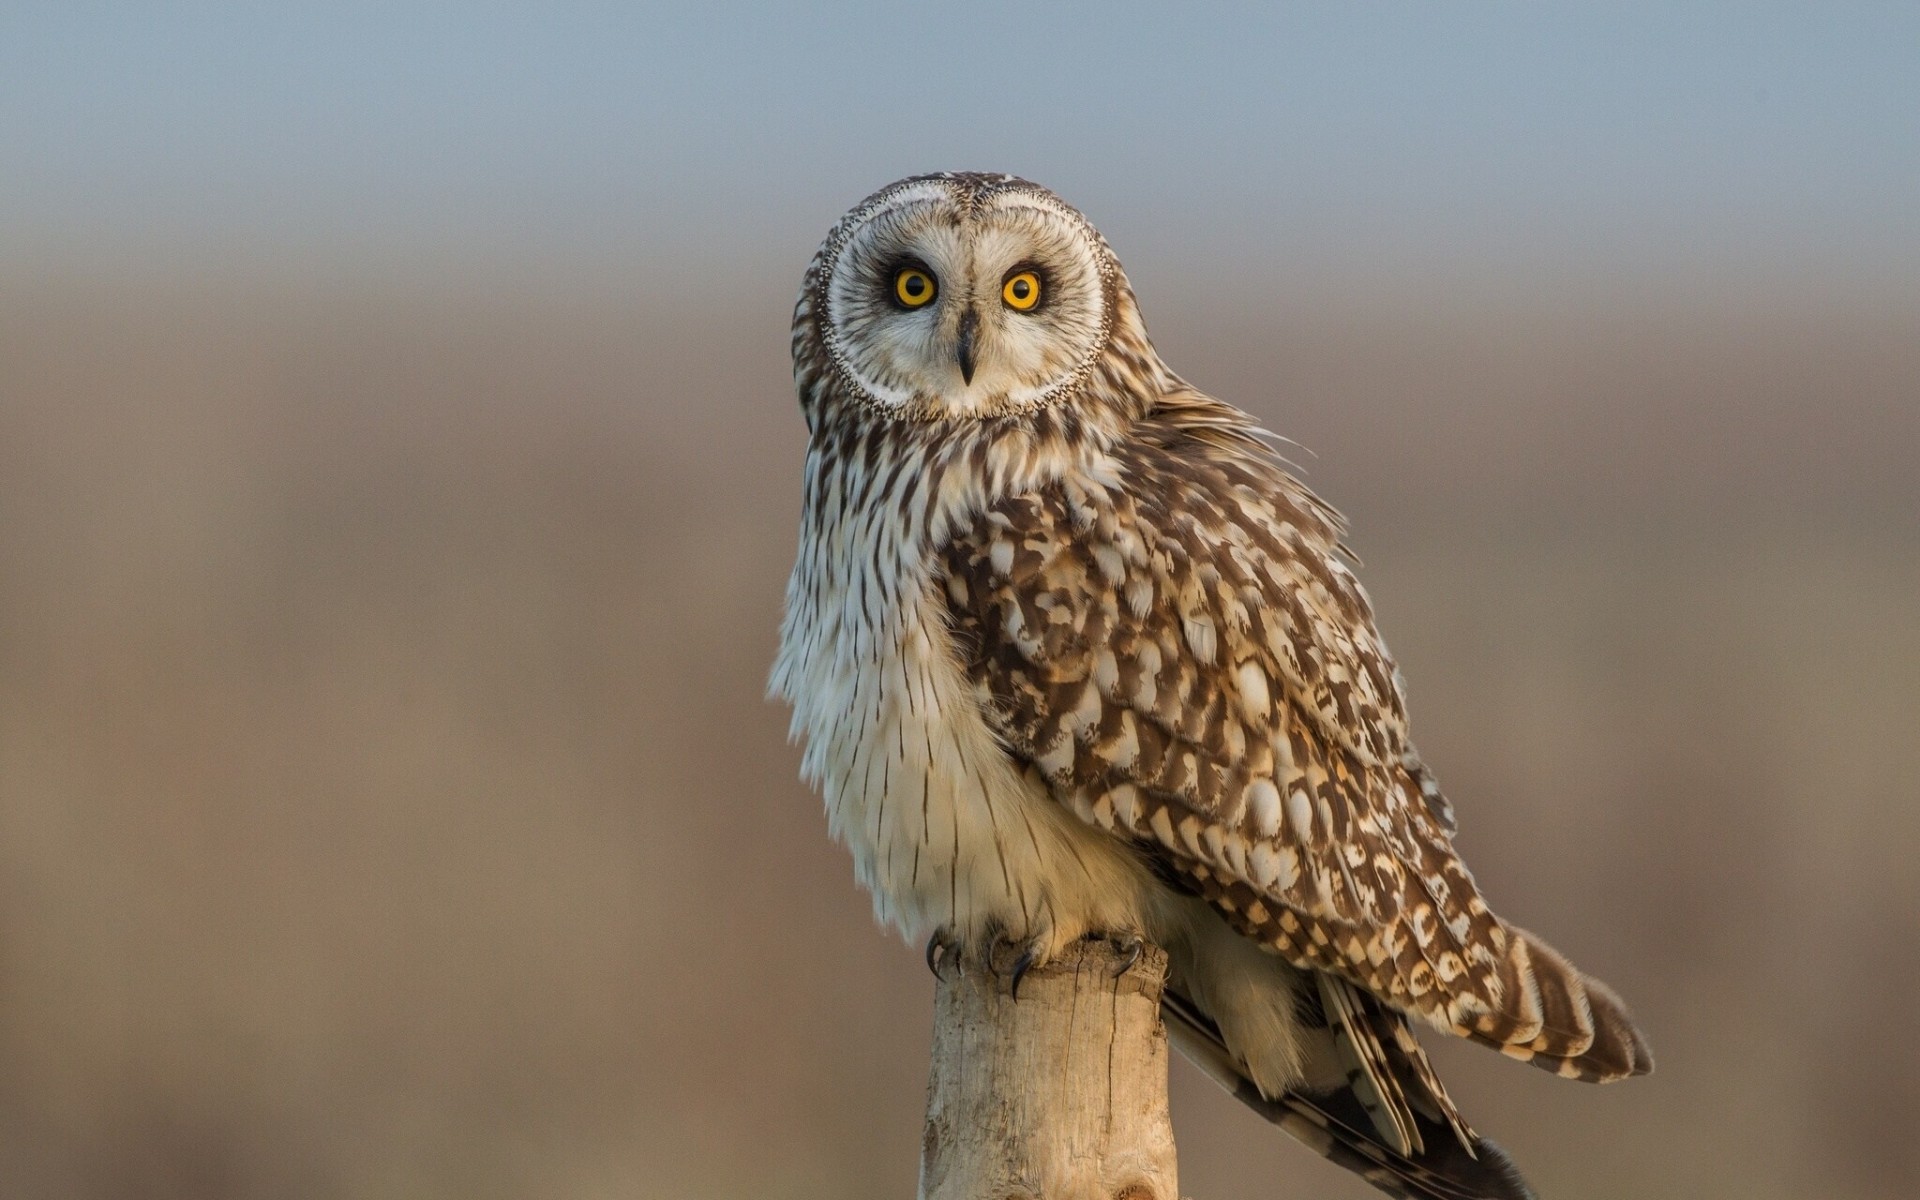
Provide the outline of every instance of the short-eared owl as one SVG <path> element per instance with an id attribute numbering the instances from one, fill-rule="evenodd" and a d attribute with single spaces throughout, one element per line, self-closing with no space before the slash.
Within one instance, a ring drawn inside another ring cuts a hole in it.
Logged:
<path id="1" fill-rule="evenodd" d="M 1341 518 L 1288 473 L 1251 416 L 1193 389 L 1159 360 L 1114 253 L 1079 212 L 1040 186 L 1000 175 L 941 174 L 896 182 L 860 204 L 833 228 L 806 272 L 791 332 L 797 390 L 810 432 L 801 533 L 772 688 L 792 704 L 807 779 L 822 790 L 832 832 L 849 847 L 879 917 L 910 937 L 978 950 L 1005 938 L 1021 945 L 1021 969 L 1086 936 L 1152 940 L 1173 963 L 1166 1016 L 1181 1048 L 1255 1108 L 1386 1191 L 1421 1197 L 1526 1195 L 1510 1162 L 1463 1123 L 1410 1029 L 1410 1021 L 1483 1043 L 1567 1077 L 1604 1082 L 1651 1070 L 1651 1052 L 1618 997 L 1537 938 L 1491 912 L 1453 846 L 1454 813 L 1409 738 L 1400 677 L 1341 549 Z"/>

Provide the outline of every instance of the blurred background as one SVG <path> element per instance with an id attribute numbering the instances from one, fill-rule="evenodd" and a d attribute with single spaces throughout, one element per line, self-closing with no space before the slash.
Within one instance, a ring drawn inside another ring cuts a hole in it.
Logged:
<path id="1" fill-rule="evenodd" d="M 915 951 L 879 933 L 762 694 L 796 530 L 803 433 L 788 379 L 787 321 L 802 267 L 833 220 L 880 184 L 928 169 L 1007 169 L 1050 185 L 1092 217 L 1127 264 L 1160 350 L 1176 369 L 1300 442 L 1310 483 L 1349 515 L 1382 624 L 1408 676 L 1416 734 L 1461 812 L 1460 843 L 1493 901 L 1628 996 L 1659 1050 L 1659 1074 L 1603 1090 L 1576 1086 L 1455 1043 L 1435 1048 L 1465 1110 L 1553 1196 L 1904 1197 L 1919 1193 L 1920 804 L 1920 15 L 1903 5 L 841 6 L 138 4 L 9 5 L 0 17 L 0 1195 L 133 1200 L 910 1196 L 915 1180 L 932 985 Z M 1198 1200 L 1371 1195 L 1176 1064 L 1173 1086 L 1184 1190 Z"/>

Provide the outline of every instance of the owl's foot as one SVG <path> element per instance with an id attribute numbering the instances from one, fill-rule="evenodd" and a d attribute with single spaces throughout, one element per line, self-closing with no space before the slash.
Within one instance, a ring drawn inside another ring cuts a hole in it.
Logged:
<path id="1" fill-rule="evenodd" d="M 1048 928 L 1023 937 L 1015 937 L 1003 931 L 994 933 L 981 951 L 981 961 L 991 975 L 1008 980 L 1010 998 L 1017 1000 L 1022 980 L 1033 969 L 1050 963 L 1069 945 L 1078 940 L 1104 940 L 1114 947 L 1121 960 L 1111 973 L 1116 980 L 1134 967 L 1144 952 L 1145 942 L 1139 933 L 1131 931 L 1090 932 L 1062 939 L 1062 930 Z M 953 945 L 951 952 L 954 961 L 959 961 L 960 949 Z M 929 962 L 933 965 L 935 948 L 929 944 Z"/>

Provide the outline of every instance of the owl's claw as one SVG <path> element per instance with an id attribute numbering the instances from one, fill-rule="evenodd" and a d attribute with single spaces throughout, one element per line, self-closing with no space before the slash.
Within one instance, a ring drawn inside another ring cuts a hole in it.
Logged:
<path id="1" fill-rule="evenodd" d="M 1001 974 L 997 966 L 1003 951 L 1018 947 L 1018 952 L 1005 976 L 1009 982 L 1009 997 L 1017 1001 L 1021 983 L 1024 977 L 1039 961 L 1043 946 L 1042 939 L 1019 941 L 1002 932 L 996 934 L 988 943 L 983 959 L 988 971 L 997 977 Z"/>
<path id="2" fill-rule="evenodd" d="M 1112 971 L 1112 977 L 1117 979 L 1123 976 L 1137 964 L 1144 951 L 1144 941 L 1137 935 L 1126 935 L 1118 937 L 1110 937 L 1109 940 L 1124 957 L 1124 961 Z"/>
<path id="3" fill-rule="evenodd" d="M 1034 964 L 1036 958 L 1035 949 L 1031 945 L 1021 952 L 1013 964 L 1011 971 L 1010 998 L 1017 1001 L 1020 984 L 1024 976 Z"/>
<path id="4" fill-rule="evenodd" d="M 925 957 L 928 968 L 935 978 L 944 982 L 942 967 L 946 962 L 951 961 L 958 965 L 961 959 L 961 952 L 957 941 L 944 931 L 937 931 L 928 940 L 925 950 Z"/>

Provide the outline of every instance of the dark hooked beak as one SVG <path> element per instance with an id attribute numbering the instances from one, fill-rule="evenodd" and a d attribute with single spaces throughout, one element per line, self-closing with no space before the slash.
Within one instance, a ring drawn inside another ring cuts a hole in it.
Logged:
<path id="1" fill-rule="evenodd" d="M 964 382 L 970 385 L 975 368 L 974 339 L 978 324 L 977 312 L 970 306 L 962 316 L 959 328 L 956 352 L 957 359 Z"/>

